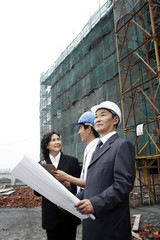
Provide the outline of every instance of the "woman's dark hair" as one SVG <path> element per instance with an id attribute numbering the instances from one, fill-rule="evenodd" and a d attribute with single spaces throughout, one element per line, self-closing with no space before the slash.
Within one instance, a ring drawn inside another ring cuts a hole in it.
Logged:
<path id="1" fill-rule="evenodd" d="M 98 132 L 91 126 L 89 125 L 85 125 L 84 123 L 80 123 L 84 126 L 84 129 L 88 129 L 86 128 L 91 127 L 92 130 L 95 137 L 96 138 L 100 137 L 99 136 Z"/>
<path id="2" fill-rule="evenodd" d="M 60 137 L 60 134 L 56 132 L 52 131 L 52 132 L 47 133 L 42 137 L 41 142 L 41 148 L 44 159 L 48 158 L 49 156 L 49 150 L 47 148 L 48 143 L 51 141 L 51 138 L 53 134 L 55 134 Z"/>

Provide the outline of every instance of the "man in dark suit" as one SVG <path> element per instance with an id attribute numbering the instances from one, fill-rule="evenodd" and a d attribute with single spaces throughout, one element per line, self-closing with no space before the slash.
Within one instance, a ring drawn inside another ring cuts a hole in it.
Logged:
<path id="1" fill-rule="evenodd" d="M 101 146 L 98 146 L 93 154 L 88 170 L 85 189 L 76 195 L 81 201 L 76 204 L 75 206 L 80 213 L 87 214 L 91 213 L 95 215 L 96 220 L 88 219 L 83 220 L 83 240 L 131 240 L 130 210 L 129 205 L 129 194 L 134 185 L 135 175 L 135 153 L 133 144 L 126 139 L 120 138 L 116 132 L 116 130 L 121 121 L 121 112 L 118 106 L 114 102 L 107 101 L 95 106 L 91 109 L 95 116 L 95 129 L 100 134 Z"/>

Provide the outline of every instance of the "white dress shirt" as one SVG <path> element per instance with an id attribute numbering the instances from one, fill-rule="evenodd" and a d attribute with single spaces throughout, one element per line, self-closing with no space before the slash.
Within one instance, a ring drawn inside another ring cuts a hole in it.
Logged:
<path id="1" fill-rule="evenodd" d="M 90 161 L 92 157 L 92 155 L 95 150 L 97 144 L 99 140 L 99 138 L 95 138 L 97 139 L 92 140 L 86 147 L 84 151 L 83 164 L 81 173 L 80 178 L 80 179 L 84 179 L 85 180 L 87 175 L 87 171 Z M 84 188 L 77 186 L 77 192 L 78 192 L 82 189 Z"/>
<path id="2" fill-rule="evenodd" d="M 99 140 L 99 138 L 95 138 L 97 139 L 92 140 L 86 147 L 84 151 L 83 165 L 81 174 L 80 178 L 82 179 L 86 179 L 87 174 L 87 170 L 91 159 L 92 157 L 92 155 L 95 150 L 97 144 Z"/>
<path id="3" fill-rule="evenodd" d="M 57 168 L 58 166 L 61 155 L 61 152 L 59 152 L 57 156 L 55 158 L 50 154 L 49 153 L 49 157 L 53 165 Z"/>
<path id="4" fill-rule="evenodd" d="M 116 134 L 116 131 L 112 131 L 114 132 L 111 132 L 107 134 L 103 137 L 99 140 L 101 140 L 103 144 L 113 135 Z M 101 148 L 103 146 L 102 144 Z"/>

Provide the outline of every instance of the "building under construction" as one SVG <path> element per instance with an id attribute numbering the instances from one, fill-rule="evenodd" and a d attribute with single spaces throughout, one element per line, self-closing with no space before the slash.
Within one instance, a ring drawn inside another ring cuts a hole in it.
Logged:
<path id="1" fill-rule="evenodd" d="M 107 100 L 115 102 L 121 107 L 123 122 L 117 131 L 119 135 L 127 138 L 135 145 L 136 157 L 136 177 L 135 186 L 132 192 L 131 202 L 134 206 L 138 204 L 151 204 L 160 202 L 160 53 L 160 2 L 155 0 L 108 0 L 103 6 L 99 8 L 84 27 L 80 33 L 61 55 L 49 70 L 41 75 L 40 84 L 40 126 L 41 136 L 50 130 L 54 130 L 62 134 L 63 148 L 64 153 L 75 155 L 82 163 L 84 147 L 77 134 L 77 127 L 73 125 L 84 111 L 88 110 L 94 105 Z"/>

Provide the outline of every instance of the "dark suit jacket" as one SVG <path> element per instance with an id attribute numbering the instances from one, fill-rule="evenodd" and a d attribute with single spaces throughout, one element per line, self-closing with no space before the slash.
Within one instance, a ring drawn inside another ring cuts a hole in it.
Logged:
<path id="1" fill-rule="evenodd" d="M 90 219 L 83 220 L 83 240 L 98 240 L 96 239 L 105 240 L 130 240 L 131 238 L 130 216 L 129 201 L 129 194 L 133 187 L 135 178 L 135 153 L 133 144 L 128 141 L 127 139 L 121 138 L 116 134 L 111 136 L 107 141 L 93 157 L 89 166 L 88 169 L 85 189 L 76 196 L 82 199 L 89 199 L 93 206 L 95 213 L 96 219 L 95 221 Z"/>
<path id="2" fill-rule="evenodd" d="M 57 206 L 44 197 L 42 195 L 42 228 L 48 230 L 52 230 L 56 228 L 59 224 L 64 224 L 70 226 L 80 224 L 80 219 L 76 217 L 72 214 L 66 211 L 64 211 L 60 210 Z M 62 152 L 61 155 L 59 163 L 57 169 L 59 169 L 73 176 L 78 177 L 80 176 L 80 169 L 78 161 L 78 159 L 72 156 L 66 155 L 65 156 Z M 77 190 L 77 186 L 71 184 L 71 188 L 70 191 L 74 194 L 76 194 Z M 46 164 L 52 164 L 49 158 L 44 160 L 48 163 Z M 35 194 L 40 196 L 36 191 Z"/>

